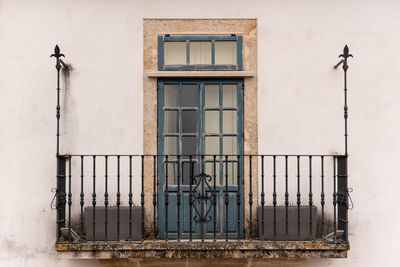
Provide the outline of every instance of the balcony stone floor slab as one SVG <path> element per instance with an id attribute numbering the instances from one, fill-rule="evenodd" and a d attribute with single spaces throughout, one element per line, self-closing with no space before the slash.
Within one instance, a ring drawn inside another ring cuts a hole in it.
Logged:
<path id="1" fill-rule="evenodd" d="M 201 240 L 183 240 L 179 241 L 173 240 L 146 240 L 144 241 L 113 241 L 105 242 L 103 241 L 74 243 L 70 242 L 55 243 L 55 248 L 58 253 L 58 258 L 69 259 L 116 259 L 125 258 L 148 259 L 160 259 L 164 258 L 175 259 L 243 259 L 260 258 L 268 259 L 323 258 L 346 258 L 350 246 L 346 243 L 326 243 L 318 241 L 275 241 L 244 240 L 220 241 L 206 240 L 202 242 Z"/>

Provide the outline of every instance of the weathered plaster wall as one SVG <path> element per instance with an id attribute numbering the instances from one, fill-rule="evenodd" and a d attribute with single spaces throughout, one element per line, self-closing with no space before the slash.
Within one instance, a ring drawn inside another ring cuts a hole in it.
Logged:
<path id="1" fill-rule="evenodd" d="M 396 213 L 400 187 L 396 175 L 400 154 L 398 134 L 400 130 L 399 109 L 400 29 L 400 4 L 396 1 L 289 1 L 184 1 L 105 1 L 1 0 L 0 5 L 0 120 L 2 124 L 0 132 L 0 266 L 98 266 L 99 262 L 57 260 L 53 247 L 55 236 L 55 212 L 49 208 L 53 196 L 49 189 L 55 186 L 55 76 L 54 61 L 48 58 L 55 44 L 59 44 L 73 67 L 68 89 L 63 91 L 62 112 L 62 153 L 142 153 L 143 123 L 143 64 L 143 18 L 258 18 L 258 131 L 259 153 L 326 153 L 343 151 L 342 90 L 342 73 L 332 68 L 343 45 L 347 42 L 355 58 L 350 61 L 349 80 L 349 120 L 350 186 L 354 188 L 355 209 L 350 212 L 350 233 L 351 249 L 346 260 L 318 260 L 271 263 L 270 266 L 293 264 L 301 266 L 396 266 L 400 216 Z"/>

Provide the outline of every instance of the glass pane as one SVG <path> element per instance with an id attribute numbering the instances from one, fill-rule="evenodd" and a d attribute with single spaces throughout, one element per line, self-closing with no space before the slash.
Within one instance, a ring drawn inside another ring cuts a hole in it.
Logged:
<path id="1" fill-rule="evenodd" d="M 226 155 L 234 155 L 238 154 L 237 147 L 237 138 L 235 135 L 234 137 L 230 136 L 224 136 L 223 139 L 223 154 Z"/>
<path id="2" fill-rule="evenodd" d="M 205 111 L 205 132 L 208 133 L 219 133 L 219 111 Z"/>
<path id="3" fill-rule="evenodd" d="M 216 41 L 215 44 L 215 64 L 232 65 L 238 64 L 237 63 L 237 42 L 235 41 Z"/>
<path id="4" fill-rule="evenodd" d="M 205 106 L 208 107 L 219 107 L 219 85 L 217 84 L 206 84 L 205 87 Z"/>
<path id="5" fill-rule="evenodd" d="M 226 133 L 236 133 L 237 131 L 237 111 L 223 111 L 223 132 Z"/>
<path id="6" fill-rule="evenodd" d="M 197 153 L 197 146 L 196 137 L 182 137 L 182 154 L 184 155 L 196 155 Z M 186 157 L 183 158 L 189 158 L 188 156 Z M 192 158 L 195 159 L 195 157 Z"/>
<path id="7" fill-rule="evenodd" d="M 164 45 L 164 64 L 167 65 L 171 65 L 186 64 L 186 42 L 165 42 Z"/>
<path id="8" fill-rule="evenodd" d="M 224 84 L 223 87 L 223 107 L 236 107 L 237 105 L 237 85 L 233 84 Z"/>
<path id="9" fill-rule="evenodd" d="M 167 133 L 177 133 L 179 132 L 178 123 L 178 111 L 165 111 L 164 116 L 164 132 Z"/>
<path id="10" fill-rule="evenodd" d="M 174 107 L 178 106 L 178 97 L 179 85 L 175 84 L 173 85 L 164 85 L 164 106 L 170 107 Z"/>
<path id="11" fill-rule="evenodd" d="M 182 106 L 185 107 L 197 107 L 197 85 L 193 84 L 183 84 L 182 87 Z"/>
<path id="12" fill-rule="evenodd" d="M 205 172 L 206 174 L 211 176 L 212 178 L 212 180 L 211 181 L 207 181 L 211 187 L 211 189 L 213 189 L 214 181 L 214 162 L 210 161 L 212 162 L 205 162 Z M 216 158 L 215 169 L 216 181 L 216 185 L 219 185 L 219 172 L 220 168 L 219 157 Z M 213 160 L 213 157 L 207 157 L 207 160 Z"/>
<path id="13" fill-rule="evenodd" d="M 177 162 L 170 162 L 170 160 L 172 159 L 168 158 L 168 163 L 165 164 L 168 164 L 168 185 L 175 185 L 177 184 L 178 170 L 178 166 Z M 166 166 L 164 166 L 165 170 L 166 173 Z"/>
<path id="14" fill-rule="evenodd" d="M 205 153 L 207 154 L 214 155 L 218 155 L 220 154 L 219 147 L 219 137 L 205 137 Z"/>
<path id="15" fill-rule="evenodd" d="M 224 162 L 223 166 L 223 185 L 227 184 L 226 183 L 226 167 L 228 167 L 228 186 L 233 185 L 237 185 L 237 162 L 234 162 L 228 161 L 228 166 L 226 166 L 226 162 Z"/>
<path id="16" fill-rule="evenodd" d="M 197 119 L 197 112 L 195 111 L 182 111 L 182 133 L 196 133 Z"/>
<path id="17" fill-rule="evenodd" d="M 165 137 L 164 140 L 164 154 L 167 155 L 177 155 L 178 153 L 178 137 Z M 170 156 L 169 159 L 171 158 Z"/>
<path id="18" fill-rule="evenodd" d="M 190 161 L 185 161 L 183 162 L 182 163 L 182 184 L 185 185 L 189 185 L 190 183 L 191 176 L 191 172 Z M 193 172 L 192 174 L 194 178 L 194 174 L 195 176 L 197 172 L 196 170 L 197 164 L 193 158 L 192 164 Z"/>
<path id="19" fill-rule="evenodd" d="M 211 42 L 190 42 L 190 64 L 211 64 Z"/>

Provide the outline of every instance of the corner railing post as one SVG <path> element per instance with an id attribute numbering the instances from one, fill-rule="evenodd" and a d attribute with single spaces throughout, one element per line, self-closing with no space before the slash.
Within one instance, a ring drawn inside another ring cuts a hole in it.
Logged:
<path id="1" fill-rule="evenodd" d="M 337 197 L 338 219 L 338 230 L 343 230 L 343 239 L 346 243 L 348 240 L 348 211 L 349 207 L 348 202 L 348 141 L 348 105 L 347 90 L 348 92 L 347 83 L 347 75 L 348 65 L 347 60 L 349 57 L 353 57 L 349 52 L 348 46 L 346 45 L 343 50 L 343 53 L 338 57 L 343 58 L 335 67 L 336 69 L 341 63 L 344 73 L 344 124 L 345 149 L 345 155 L 337 157 L 337 182 L 338 190 L 336 195 Z"/>
<path id="2" fill-rule="evenodd" d="M 60 53 L 60 49 L 57 44 L 54 49 L 54 53 L 49 57 L 55 57 L 56 59 L 57 81 L 57 95 L 56 116 L 57 120 L 56 141 L 56 146 L 57 168 L 57 176 L 56 174 L 57 181 L 57 185 L 56 192 L 57 200 L 56 204 L 57 210 L 57 240 L 59 240 L 61 236 L 61 228 L 65 227 L 65 220 L 66 196 L 66 192 L 65 188 L 66 182 L 66 159 L 64 156 L 60 156 L 59 151 L 59 140 L 60 132 L 59 128 L 60 116 L 60 70 L 61 68 L 60 57 L 64 57 L 64 55 Z"/>
<path id="3" fill-rule="evenodd" d="M 337 174 L 337 181 L 338 189 L 337 193 L 338 215 L 338 229 L 344 231 L 343 236 L 343 240 L 347 242 L 348 240 L 348 163 L 348 156 L 337 156 L 337 167 L 338 165 Z"/>

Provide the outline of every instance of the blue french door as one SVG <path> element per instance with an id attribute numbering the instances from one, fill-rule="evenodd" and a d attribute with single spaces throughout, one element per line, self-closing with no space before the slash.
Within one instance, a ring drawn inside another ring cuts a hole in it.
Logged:
<path id="1" fill-rule="evenodd" d="M 243 234 L 242 228 L 244 211 L 243 206 L 243 158 L 239 155 L 243 155 L 243 79 L 212 79 L 174 80 L 166 79 L 158 81 L 158 152 L 159 156 L 158 165 L 159 184 L 158 189 L 158 225 L 160 238 L 240 238 Z"/>

